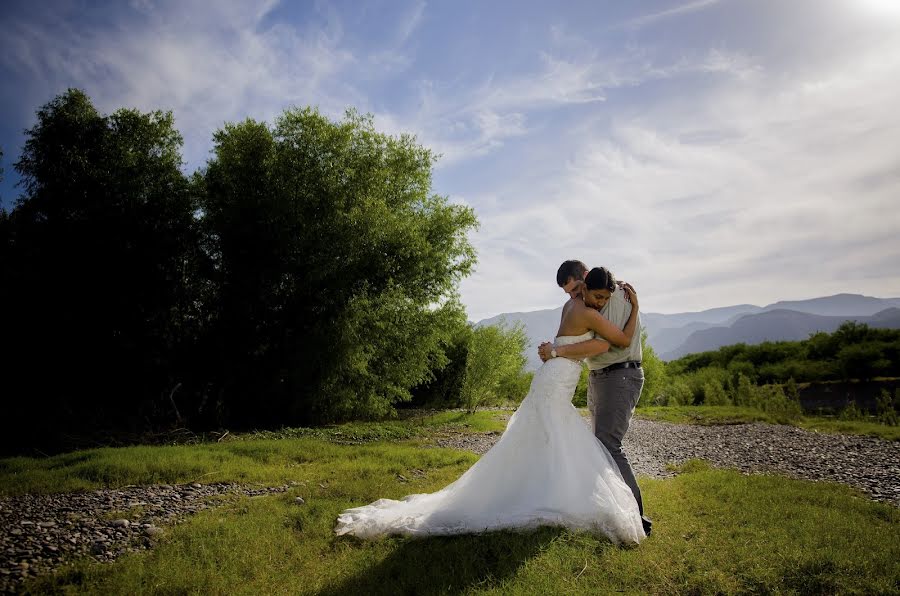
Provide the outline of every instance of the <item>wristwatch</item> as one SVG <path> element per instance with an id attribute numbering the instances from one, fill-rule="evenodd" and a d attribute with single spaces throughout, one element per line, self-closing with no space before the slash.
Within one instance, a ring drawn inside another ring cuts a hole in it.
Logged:
<path id="1" fill-rule="evenodd" d="M 550 351 L 551 358 L 557 358 L 558 355 L 556 349 L 554 348 Z"/>

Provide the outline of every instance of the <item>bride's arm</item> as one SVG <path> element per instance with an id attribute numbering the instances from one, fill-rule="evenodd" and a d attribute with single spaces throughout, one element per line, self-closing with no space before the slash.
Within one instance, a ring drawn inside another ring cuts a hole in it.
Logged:
<path id="1" fill-rule="evenodd" d="M 630 285 L 625 284 L 624 288 L 631 300 L 632 306 L 629 318 L 623 330 L 621 330 L 595 310 L 590 308 L 580 313 L 585 318 L 587 327 L 612 344 L 621 347 L 629 347 L 634 336 L 637 325 L 639 307 L 636 293 Z"/>
<path id="2" fill-rule="evenodd" d="M 601 354 L 607 352 L 610 348 L 609 342 L 601 339 L 591 339 L 574 344 L 563 345 L 556 347 L 557 356 L 576 360 L 580 360 Z"/>

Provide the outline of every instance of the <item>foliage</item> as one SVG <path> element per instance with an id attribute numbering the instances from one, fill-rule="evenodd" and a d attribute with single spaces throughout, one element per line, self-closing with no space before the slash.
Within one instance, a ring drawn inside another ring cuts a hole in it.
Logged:
<path id="1" fill-rule="evenodd" d="M 900 375 L 900 330 L 878 329 L 848 320 L 833 333 L 815 333 L 806 340 L 791 342 L 767 342 L 757 345 L 736 344 L 713 351 L 689 355 L 664 365 L 666 384 L 654 403 L 658 405 L 686 405 L 695 404 L 722 405 L 733 403 L 738 406 L 758 408 L 782 421 L 795 421 L 802 413 L 799 402 L 800 383 L 823 382 L 855 379 L 868 380 L 880 375 Z M 884 412 L 880 419 L 889 421 L 896 417 L 896 405 L 883 400 L 880 410 Z M 862 415 L 855 404 L 852 409 L 843 412 L 842 420 L 855 420 Z"/>
<path id="2" fill-rule="evenodd" d="M 665 399 L 664 395 L 668 379 L 667 378 L 665 363 L 661 360 L 652 347 L 647 341 L 647 335 L 646 331 L 642 331 L 641 337 L 642 347 L 642 366 L 644 373 L 644 383 L 640 399 L 638 405 L 641 406 L 654 404 L 658 404 Z"/>
<path id="3" fill-rule="evenodd" d="M 7 290 L 2 293 L 2 358 L 8 372 L 4 382 L 12 411 L 6 414 L 11 438 L 41 420 L 42 436 L 69 427 L 102 429 L 114 424 L 126 429 L 165 417 L 177 418 L 168 399 L 191 368 L 192 347 L 204 318 L 198 307 L 205 258 L 199 248 L 199 232 L 194 216 L 196 205 L 188 182 L 181 172 L 180 139 L 171 113 L 120 109 L 109 116 L 100 116 L 83 93 L 71 89 L 37 111 L 37 124 L 28 132 L 23 152 L 15 167 L 22 177 L 23 194 L 9 216 L 1 275 Z"/>
<path id="4" fill-rule="evenodd" d="M 500 389 L 519 390 L 524 383 L 517 378 L 522 375 L 526 359 L 524 352 L 529 342 L 522 323 L 518 323 L 509 329 L 504 324 L 478 327 L 473 330 L 467 357 L 466 370 L 461 393 L 462 401 L 469 412 L 474 412 L 478 406 L 494 402 L 504 396 Z"/>
<path id="5" fill-rule="evenodd" d="M 735 374 L 742 373 L 755 384 L 784 383 L 793 377 L 798 383 L 847 379 L 868 379 L 878 376 L 900 376 L 900 330 L 871 328 L 864 324 L 847 320 L 832 334 L 818 332 L 801 341 L 764 342 L 757 345 L 736 344 L 713 351 L 687 355 L 666 364 L 669 376 L 693 373 L 711 367 L 725 369 Z"/>
<path id="6" fill-rule="evenodd" d="M 587 366 L 583 366 L 580 375 L 573 398 L 573 405 L 577 407 L 587 407 L 587 393 L 589 381 L 589 374 L 590 372 Z"/>
<path id="7" fill-rule="evenodd" d="M 704 383 L 702 388 L 703 398 L 702 403 L 706 405 L 716 406 L 731 405 L 731 400 L 722 385 L 718 380 L 711 380 Z"/>
<path id="8" fill-rule="evenodd" d="M 24 191 L 10 215 L 0 214 L 2 360 L 11 372 L 5 381 L 15 408 L 6 417 L 12 431 L 41 420 L 43 448 L 56 448 L 63 430 L 74 427 L 83 432 L 180 426 L 196 428 L 273 426 L 392 414 L 395 404 L 411 399 L 411 388 L 433 381 L 450 360 L 448 354 L 466 318 L 455 291 L 476 260 L 466 235 L 478 224 L 472 211 L 431 192 L 434 155 L 409 136 L 392 137 L 376 131 L 371 118 L 350 111 L 342 121 L 332 122 L 313 109 L 289 109 L 271 126 L 250 120 L 228 125 L 215 133 L 213 155 L 206 168 L 189 177 L 181 171 L 180 137 L 170 112 L 143 113 L 125 109 L 101 116 L 83 92 L 71 89 L 40 108 L 17 165 Z"/>
<path id="9" fill-rule="evenodd" d="M 892 399 L 892 395 L 886 390 L 882 390 L 877 401 L 877 415 L 880 423 L 890 426 L 896 426 L 900 425 L 900 417 L 898 417 L 897 408 L 900 401 L 900 389 L 896 389 Z"/>

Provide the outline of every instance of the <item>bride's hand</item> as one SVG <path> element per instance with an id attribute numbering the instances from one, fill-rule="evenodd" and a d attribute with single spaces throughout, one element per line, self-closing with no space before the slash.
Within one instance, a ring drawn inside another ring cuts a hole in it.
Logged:
<path id="1" fill-rule="evenodd" d="M 627 296 L 627 300 L 632 304 L 632 308 L 639 309 L 638 298 L 636 292 L 632 286 L 628 283 L 623 283 L 621 287 L 625 290 Z"/>
<path id="2" fill-rule="evenodd" d="M 549 342 L 544 342 L 538 347 L 538 352 L 542 362 L 545 362 L 551 358 L 550 352 L 553 348 L 553 344 Z"/>

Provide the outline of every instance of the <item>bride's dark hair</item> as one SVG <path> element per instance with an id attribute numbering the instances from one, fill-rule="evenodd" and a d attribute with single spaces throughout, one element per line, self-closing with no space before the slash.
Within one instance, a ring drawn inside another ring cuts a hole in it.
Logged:
<path id="1" fill-rule="evenodd" d="M 616 287 L 616 280 L 613 274 L 604 267 L 598 267 L 590 270 L 585 278 L 585 285 L 588 290 L 592 290 L 605 289 L 611 292 L 615 291 Z"/>

